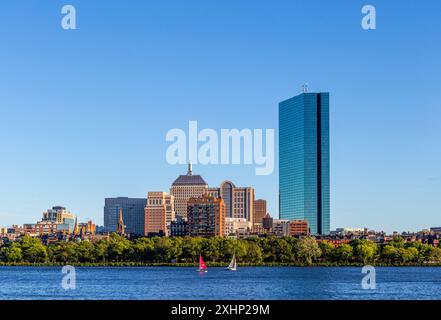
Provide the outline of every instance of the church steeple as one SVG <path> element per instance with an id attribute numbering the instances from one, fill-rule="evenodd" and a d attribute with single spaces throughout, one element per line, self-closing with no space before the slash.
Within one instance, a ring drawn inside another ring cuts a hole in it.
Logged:
<path id="1" fill-rule="evenodd" d="M 123 220 L 123 213 L 122 208 L 120 208 L 119 217 L 119 219 L 117 227 L 117 233 L 121 235 L 125 235 L 125 228 Z"/>
<path id="2" fill-rule="evenodd" d="M 77 217 L 75 217 L 75 222 L 73 231 L 73 235 L 76 236 L 78 235 L 78 228 Z"/>

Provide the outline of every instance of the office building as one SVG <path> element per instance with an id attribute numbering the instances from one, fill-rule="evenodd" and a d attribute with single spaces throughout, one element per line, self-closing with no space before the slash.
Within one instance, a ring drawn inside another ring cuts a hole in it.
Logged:
<path id="1" fill-rule="evenodd" d="M 161 234 L 165 235 L 169 235 L 168 228 L 171 222 L 175 219 L 174 202 L 174 197 L 164 192 L 148 192 L 147 203 L 145 210 L 145 235 Z"/>
<path id="2" fill-rule="evenodd" d="M 271 232 L 273 228 L 273 221 L 274 219 L 269 215 L 271 214 L 267 213 L 262 220 L 262 226 L 266 233 L 267 232 Z"/>
<path id="3" fill-rule="evenodd" d="M 291 220 L 289 224 L 289 235 L 292 236 L 305 236 L 309 234 L 309 230 L 308 223 L 306 220 Z"/>
<path id="4" fill-rule="evenodd" d="M 78 234 L 83 235 L 95 235 L 96 231 L 96 225 L 90 220 L 86 223 L 78 223 Z"/>
<path id="5" fill-rule="evenodd" d="M 254 201 L 254 216 L 253 223 L 262 223 L 262 221 L 267 212 L 267 201 L 262 199 L 258 199 Z"/>
<path id="6" fill-rule="evenodd" d="M 58 224 L 67 225 L 69 232 L 73 232 L 76 216 L 72 213 L 68 211 L 65 207 L 59 206 L 55 206 L 51 208 L 53 209 L 49 209 L 43 213 L 42 224 L 48 226 L 54 224 Z M 40 229 L 48 230 L 48 227 L 43 227 Z"/>
<path id="7" fill-rule="evenodd" d="M 106 232 L 118 232 L 118 226 L 120 211 L 122 211 L 122 216 L 125 228 L 125 233 L 136 235 L 144 235 L 145 229 L 145 207 L 147 202 L 147 198 L 138 198 L 119 197 L 115 198 L 105 198 L 104 217 L 104 226 Z"/>
<path id="8" fill-rule="evenodd" d="M 73 230 L 73 226 L 71 232 L 70 229 L 69 225 L 65 224 L 61 224 L 54 221 L 51 221 L 47 220 L 45 221 L 41 221 L 34 224 L 24 224 L 23 227 L 23 233 L 32 236 L 39 236 L 55 234 L 60 232 L 63 233 L 68 234 L 72 232 Z"/>
<path id="9" fill-rule="evenodd" d="M 225 206 L 223 200 L 220 198 L 216 198 L 205 194 L 198 198 L 190 198 L 188 202 L 187 213 L 188 235 L 195 237 L 199 236 L 203 237 L 224 236 L 225 232 Z"/>
<path id="10" fill-rule="evenodd" d="M 311 93 L 305 92 L 279 104 L 279 207 L 281 219 L 296 220 L 307 220 L 312 234 L 328 234 L 330 226 L 329 153 L 329 93 Z"/>
<path id="11" fill-rule="evenodd" d="M 221 183 L 220 188 L 209 188 L 207 192 L 210 195 L 214 197 L 221 197 L 225 203 L 226 213 L 226 217 L 241 219 L 245 219 L 250 222 L 254 221 L 253 220 L 254 212 L 254 205 L 255 193 L 253 188 L 249 187 L 237 187 L 230 181 L 225 181 Z"/>
<path id="12" fill-rule="evenodd" d="M 187 205 L 190 198 L 196 198 L 200 197 L 208 191 L 208 185 L 200 175 L 194 175 L 192 170 L 192 166 L 191 162 L 188 166 L 188 170 L 186 175 L 180 175 L 173 183 L 170 190 L 170 195 L 174 196 L 174 208 L 176 216 L 179 216 L 183 218 L 187 218 Z"/>
<path id="13" fill-rule="evenodd" d="M 244 235 L 250 233 L 252 229 L 252 223 L 248 221 L 244 218 L 236 218 L 226 217 L 225 222 L 225 235 L 228 236 L 233 236 Z"/>
<path id="14" fill-rule="evenodd" d="M 169 230 L 169 233 L 171 237 L 183 237 L 187 236 L 188 232 L 188 225 L 186 220 L 180 216 L 177 216 L 176 219 L 171 222 Z"/>
<path id="15" fill-rule="evenodd" d="M 273 225 L 272 230 L 273 234 L 279 237 L 288 236 L 290 235 L 290 220 L 278 219 L 273 219 Z"/>

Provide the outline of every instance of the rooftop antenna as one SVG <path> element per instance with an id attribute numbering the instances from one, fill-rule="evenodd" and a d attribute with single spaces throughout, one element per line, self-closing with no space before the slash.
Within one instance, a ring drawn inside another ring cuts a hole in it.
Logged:
<path id="1" fill-rule="evenodd" d="M 302 85 L 302 93 L 307 93 L 308 91 L 308 86 L 306 83 Z"/>
<path id="2" fill-rule="evenodd" d="M 193 162 L 189 161 L 188 166 L 188 171 L 187 175 L 192 175 L 192 163 Z"/>

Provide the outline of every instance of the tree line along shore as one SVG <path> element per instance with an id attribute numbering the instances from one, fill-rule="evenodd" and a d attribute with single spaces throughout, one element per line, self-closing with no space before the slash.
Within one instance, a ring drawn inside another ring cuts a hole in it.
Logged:
<path id="1" fill-rule="evenodd" d="M 95 242 L 81 241 L 59 242 L 47 245 L 43 244 L 40 239 L 24 236 L 19 240 L 0 246 L 0 265 L 21 266 L 55 266 L 68 264 L 82 266 L 191 266 L 197 263 L 201 254 L 208 266 L 223 266 L 230 261 L 234 253 L 240 266 L 356 266 L 369 264 L 380 266 L 416 266 L 425 265 L 436 266 L 441 265 L 441 248 L 418 242 L 405 242 L 400 236 L 385 244 L 380 245 L 367 240 L 356 239 L 347 244 L 336 246 L 327 241 L 317 241 L 312 237 L 297 238 L 289 237 L 248 238 L 244 239 L 181 237 L 170 238 L 166 237 L 142 238 L 129 240 L 113 232 L 109 237 Z"/>

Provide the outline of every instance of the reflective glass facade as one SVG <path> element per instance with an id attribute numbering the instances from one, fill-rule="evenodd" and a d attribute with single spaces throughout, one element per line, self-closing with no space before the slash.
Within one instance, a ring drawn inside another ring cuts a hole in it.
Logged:
<path id="1" fill-rule="evenodd" d="M 147 199 L 143 198 L 133 198 L 120 197 L 116 198 L 105 198 L 104 217 L 104 225 L 106 232 L 116 232 L 119 218 L 120 207 L 122 208 L 123 222 L 126 227 L 125 228 L 126 233 L 130 233 L 138 235 L 144 235 L 145 218 L 144 216 Z"/>
<path id="2" fill-rule="evenodd" d="M 330 227 L 329 149 L 329 93 L 304 93 L 279 103 L 279 207 L 281 219 L 296 220 L 307 220 L 312 234 L 328 234 Z"/>

